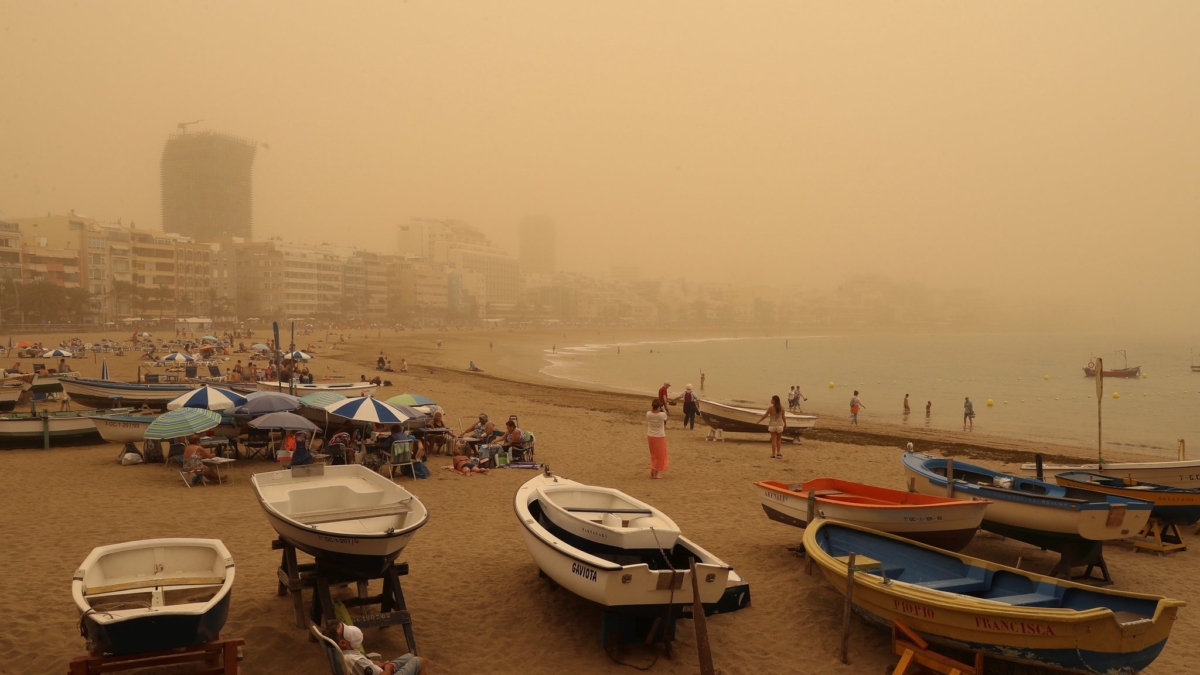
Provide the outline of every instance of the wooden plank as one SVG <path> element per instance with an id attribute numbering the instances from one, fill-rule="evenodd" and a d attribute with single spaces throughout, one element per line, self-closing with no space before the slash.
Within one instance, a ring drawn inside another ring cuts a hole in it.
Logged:
<path id="1" fill-rule="evenodd" d="M 594 513 L 632 514 L 652 515 L 652 511 L 648 509 L 626 509 L 604 508 L 576 507 L 565 507 L 565 510 L 569 512 Z"/>
<path id="2" fill-rule="evenodd" d="M 385 516 L 399 515 L 410 512 L 412 510 L 407 502 L 398 502 L 390 505 L 353 509 L 343 509 L 319 511 L 289 515 L 292 520 L 305 525 L 309 525 Z"/>
<path id="3" fill-rule="evenodd" d="M 701 675 L 715 675 L 706 623 L 706 619 L 700 597 L 700 592 L 698 586 L 698 576 L 694 559 L 689 559 L 693 596 L 693 608 L 692 617 L 696 636 L 700 671 Z"/>
<path id="4" fill-rule="evenodd" d="M 175 578 L 145 579 L 106 586 L 90 587 L 84 587 L 84 595 L 91 596 L 120 591 L 143 588 L 150 588 L 164 586 L 205 585 L 220 585 L 224 583 L 224 577 L 179 577 Z"/>
<path id="5" fill-rule="evenodd" d="M 910 664 L 911 664 L 914 655 L 912 651 L 906 649 L 901 656 L 900 660 L 893 671 L 893 675 L 905 675 Z"/>
<path id="6" fill-rule="evenodd" d="M 848 643 L 851 623 L 852 603 L 856 568 L 855 564 L 856 560 L 856 552 L 850 552 L 847 558 L 848 572 L 844 607 L 843 630 L 840 659 L 843 664 L 848 664 Z"/>

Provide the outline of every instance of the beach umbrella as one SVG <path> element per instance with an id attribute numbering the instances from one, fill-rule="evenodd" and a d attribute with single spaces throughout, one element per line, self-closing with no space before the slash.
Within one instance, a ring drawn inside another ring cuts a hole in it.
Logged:
<path id="1" fill-rule="evenodd" d="M 290 359 L 294 360 L 305 361 L 311 360 L 314 357 L 304 352 L 298 350 L 293 352 L 283 354 L 282 357 L 286 359 Z"/>
<path id="2" fill-rule="evenodd" d="M 346 399 L 347 397 L 334 392 L 316 392 L 302 397 L 299 399 L 302 404 L 308 407 L 324 409 L 328 406 Z"/>
<path id="3" fill-rule="evenodd" d="M 190 355 L 177 352 L 173 352 L 161 358 L 159 361 L 173 363 L 186 363 L 195 361 L 195 359 Z"/>
<path id="4" fill-rule="evenodd" d="M 285 393 L 274 391 L 255 391 L 244 395 L 250 401 L 256 400 L 256 399 L 268 396 L 280 396 L 291 400 L 299 404 L 299 398 Z"/>
<path id="5" fill-rule="evenodd" d="M 252 345 L 251 344 L 251 348 L 257 350 L 269 350 L 268 345 L 261 343 L 256 343 Z"/>
<path id="6" fill-rule="evenodd" d="M 265 429 L 291 431 L 315 431 L 320 428 L 312 422 L 305 418 L 290 412 L 275 412 L 260 416 L 249 422 L 249 426 L 258 429 Z"/>
<path id="7" fill-rule="evenodd" d="M 73 357 L 73 353 L 62 349 L 53 349 L 43 353 L 40 358 L 50 358 Z"/>
<path id="8" fill-rule="evenodd" d="M 417 406 L 423 406 L 436 405 L 436 402 L 425 396 L 418 394 L 405 393 L 388 399 L 387 402 L 394 405 L 400 405 L 412 407 Z"/>
<path id="9" fill-rule="evenodd" d="M 199 408 L 213 410 L 225 410 L 247 404 L 247 399 L 231 391 L 207 385 L 179 396 L 167 404 L 167 410 L 173 410 L 184 408 Z"/>
<path id="10" fill-rule="evenodd" d="M 182 408 L 165 413 L 160 416 L 149 425 L 145 433 L 144 437 L 148 439 L 158 439 L 175 438 L 203 432 L 218 426 L 222 419 L 220 413 L 210 410 L 195 408 Z"/>
<path id="11" fill-rule="evenodd" d="M 209 335 L 206 335 L 202 337 L 203 342 L 204 341 L 218 342 L 219 341 L 217 337 Z"/>
<path id="12" fill-rule="evenodd" d="M 105 357 L 102 361 L 99 378 L 101 380 L 106 380 L 106 381 L 110 379 L 108 366 L 107 364 L 107 360 Z"/>
<path id="13" fill-rule="evenodd" d="M 349 399 L 331 404 L 324 409 L 330 414 L 355 421 L 388 424 L 398 424 L 422 417 L 420 413 L 409 408 L 397 407 L 369 396 Z"/>
<path id="14" fill-rule="evenodd" d="M 152 333 L 148 332 L 139 332 L 136 337 L 152 337 Z"/>
<path id="15" fill-rule="evenodd" d="M 290 412 L 300 408 L 301 404 L 298 398 L 292 396 L 267 392 L 261 392 L 268 395 L 254 397 L 236 409 L 235 414 L 252 416 L 278 412 Z"/>

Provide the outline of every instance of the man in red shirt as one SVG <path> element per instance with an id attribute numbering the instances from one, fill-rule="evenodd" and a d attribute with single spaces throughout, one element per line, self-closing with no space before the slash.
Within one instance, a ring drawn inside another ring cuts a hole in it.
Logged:
<path id="1" fill-rule="evenodd" d="M 662 402 L 663 410 L 666 413 L 669 401 L 669 388 L 671 383 L 667 380 L 658 391 L 658 399 Z"/>

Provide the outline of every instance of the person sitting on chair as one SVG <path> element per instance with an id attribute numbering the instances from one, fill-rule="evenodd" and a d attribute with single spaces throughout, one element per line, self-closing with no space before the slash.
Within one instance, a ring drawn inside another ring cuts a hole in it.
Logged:
<path id="1" fill-rule="evenodd" d="M 188 444 L 184 451 L 183 458 L 183 470 L 203 475 L 205 479 L 217 482 L 224 482 L 224 478 L 219 477 L 216 471 L 203 463 L 203 459 L 212 459 L 216 457 L 200 445 L 200 436 L 194 434 L 188 438 Z"/>
<path id="2" fill-rule="evenodd" d="M 390 428 L 391 434 L 388 438 L 387 445 L 387 451 L 390 453 L 393 443 L 413 442 L 413 458 L 422 462 L 425 458 L 425 453 L 423 445 L 419 440 L 412 435 L 404 431 L 401 425 L 397 424 L 393 424 Z"/>
<path id="3" fill-rule="evenodd" d="M 426 445 L 430 452 L 433 452 L 435 448 L 439 450 L 445 449 L 449 445 L 450 439 L 454 439 L 455 435 L 444 422 L 442 410 L 438 410 L 434 412 L 433 418 L 427 425 L 426 429 L 445 429 L 445 431 L 426 435 Z"/>
<path id="4" fill-rule="evenodd" d="M 515 421 L 509 419 L 506 423 L 507 430 L 501 438 L 501 447 L 507 450 L 523 450 L 525 446 L 524 437 L 524 432 L 516 425 Z"/>
<path id="5" fill-rule="evenodd" d="M 424 675 L 426 671 L 426 659 L 407 653 L 390 661 L 373 661 L 360 651 L 363 640 L 362 630 L 355 626 L 348 626 L 340 622 L 326 629 L 325 636 L 334 641 L 342 651 L 342 656 L 352 675 Z"/>

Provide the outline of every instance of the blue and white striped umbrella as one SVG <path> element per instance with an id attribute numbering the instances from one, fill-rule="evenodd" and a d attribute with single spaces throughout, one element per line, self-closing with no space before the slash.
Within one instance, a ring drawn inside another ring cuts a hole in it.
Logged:
<path id="1" fill-rule="evenodd" d="M 306 361 L 310 360 L 315 357 L 298 350 L 293 352 L 283 354 L 282 358 L 302 361 Z"/>
<path id="2" fill-rule="evenodd" d="M 43 353 L 40 358 L 50 358 L 73 357 L 73 353 L 62 349 L 53 349 Z"/>
<path id="3" fill-rule="evenodd" d="M 420 417 L 406 411 L 369 396 L 364 397 L 351 398 L 328 405 L 324 408 L 329 414 L 355 421 L 388 424 L 399 424 Z"/>
<path id="4" fill-rule="evenodd" d="M 190 355 L 178 352 L 173 352 L 161 358 L 159 361 L 171 363 L 186 363 L 195 361 L 195 359 Z"/>
<path id="5" fill-rule="evenodd" d="M 105 357 L 102 361 L 99 378 L 100 380 L 104 380 L 106 381 L 110 379 L 108 366 L 107 364 L 107 360 Z"/>
<path id="6" fill-rule="evenodd" d="M 176 410 L 182 408 L 198 408 L 218 411 L 237 407 L 246 404 L 247 399 L 231 391 L 209 386 L 205 386 L 180 396 L 166 404 L 168 410 Z"/>

